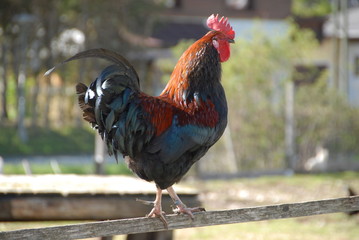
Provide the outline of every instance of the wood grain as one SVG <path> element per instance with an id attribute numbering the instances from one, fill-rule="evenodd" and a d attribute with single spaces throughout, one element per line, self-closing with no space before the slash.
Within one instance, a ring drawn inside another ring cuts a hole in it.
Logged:
<path id="1" fill-rule="evenodd" d="M 94 237 L 118 235 L 160 231 L 216 225 L 268 220 L 307 216 L 359 210 L 359 196 L 350 197 L 297 203 L 274 205 L 258 207 L 240 209 L 217 211 L 203 212 L 195 214 L 195 218 L 193 221 L 186 216 L 182 215 L 167 215 L 168 225 L 168 229 L 165 229 L 161 221 L 155 218 L 136 218 L 116 220 L 88 223 L 72 225 L 59 226 L 34 229 L 27 229 L 5 232 L 0 232 L 0 239 L 77 239 Z"/>
<path id="2" fill-rule="evenodd" d="M 64 196 L 57 194 L 0 194 L 0 221 L 45 221 L 50 220 L 54 221 L 59 220 L 94 220 L 96 221 L 120 219 L 138 217 L 142 217 L 149 213 L 152 207 L 136 201 L 137 198 L 142 200 L 153 201 L 155 198 L 155 194 L 91 194 L 81 194 Z M 201 206 L 197 195 L 181 194 L 181 199 L 189 206 Z M 162 201 L 162 207 L 165 212 L 171 213 L 173 202 L 168 195 L 164 195 Z"/>

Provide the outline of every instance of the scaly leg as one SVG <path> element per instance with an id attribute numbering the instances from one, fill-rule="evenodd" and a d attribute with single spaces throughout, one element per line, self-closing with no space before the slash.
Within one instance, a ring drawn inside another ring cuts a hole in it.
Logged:
<path id="1" fill-rule="evenodd" d="M 162 191 L 158 186 L 157 188 L 155 201 L 151 202 L 137 199 L 137 201 L 139 201 L 143 203 L 148 205 L 152 205 L 153 203 L 154 207 L 153 208 L 148 215 L 145 216 L 147 217 L 158 217 L 163 223 L 166 229 L 167 227 L 168 229 L 168 223 L 165 217 L 165 213 L 162 211 L 162 207 L 161 203 L 162 199 Z"/>
<path id="2" fill-rule="evenodd" d="M 193 214 L 194 212 L 198 212 L 205 211 L 205 209 L 203 208 L 198 207 L 192 208 L 188 208 L 180 199 L 174 190 L 172 186 L 168 188 L 167 189 L 167 190 L 174 203 L 177 207 L 177 209 L 174 209 L 174 212 L 179 214 L 181 213 L 189 215 L 191 219 L 194 219 L 194 215 Z"/>

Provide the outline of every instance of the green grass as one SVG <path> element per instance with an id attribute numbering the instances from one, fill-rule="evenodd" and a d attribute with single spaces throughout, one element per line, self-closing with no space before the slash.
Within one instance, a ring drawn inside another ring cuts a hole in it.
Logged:
<path id="1" fill-rule="evenodd" d="M 69 127 L 58 129 L 49 129 L 37 127 L 31 128 L 27 128 L 28 136 L 28 141 L 24 144 L 19 138 L 15 127 L 11 125 L 9 126 L 0 126 L 0 152 L 2 156 L 37 155 L 50 155 L 73 154 L 85 154 L 92 153 L 94 148 L 94 131 L 88 128 L 79 128 Z"/>
<path id="2" fill-rule="evenodd" d="M 24 168 L 23 168 L 21 164 L 5 164 L 3 167 L 3 173 L 6 174 L 25 174 Z"/>
<path id="3" fill-rule="evenodd" d="M 133 174 L 131 170 L 129 170 L 125 163 L 120 163 L 118 164 L 107 164 L 105 167 L 105 173 L 108 175 L 131 175 Z"/>

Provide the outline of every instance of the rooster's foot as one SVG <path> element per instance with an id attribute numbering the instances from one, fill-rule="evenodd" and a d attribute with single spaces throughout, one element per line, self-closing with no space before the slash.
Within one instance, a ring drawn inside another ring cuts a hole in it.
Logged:
<path id="1" fill-rule="evenodd" d="M 151 217 L 156 217 L 160 219 L 164 225 L 164 226 L 167 230 L 168 226 L 168 223 L 165 216 L 165 212 L 163 211 L 162 211 L 161 207 L 159 208 L 156 206 L 154 206 L 154 207 L 148 215 L 147 213 L 146 217 L 150 218 Z"/>
<path id="2" fill-rule="evenodd" d="M 149 201 L 138 199 L 135 200 L 146 205 L 153 205 L 153 209 L 151 210 L 149 214 L 146 215 L 146 217 L 156 217 L 160 219 L 164 225 L 165 228 L 168 229 L 168 223 L 165 217 L 165 212 L 162 211 L 161 198 L 162 200 L 162 190 L 159 188 L 157 188 L 156 197 L 155 201 Z"/>
<path id="3" fill-rule="evenodd" d="M 199 207 L 189 208 L 187 207 L 183 204 L 179 204 L 176 206 L 178 207 L 173 209 L 173 212 L 177 214 L 187 214 L 193 221 L 194 217 L 193 213 L 198 212 L 206 211 L 205 208 Z"/>

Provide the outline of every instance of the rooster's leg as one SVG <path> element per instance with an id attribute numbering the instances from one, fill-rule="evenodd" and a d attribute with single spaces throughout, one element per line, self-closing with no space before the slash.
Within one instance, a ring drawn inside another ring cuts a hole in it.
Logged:
<path id="1" fill-rule="evenodd" d="M 190 219 L 194 219 L 193 213 L 196 212 L 206 211 L 204 210 L 206 209 L 198 207 L 192 208 L 188 208 L 180 199 L 174 190 L 173 187 L 168 187 L 167 190 L 169 194 L 177 208 L 173 210 L 175 211 L 174 212 L 179 214 L 181 213 L 189 215 L 192 218 Z"/>
<path id="2" fill-rule="evenodd" d="M 154 202 L 153 203 L 154 206 L 150 213 L 146 216 L 149 217 L 156 217 L 160 218 L 160 219 L 163 223 L 166 228 L 168 227 L 168 224 L 166 219 L 165 216 L 164 212 L 162 210 L 162 206 L 161 202 L 162 198 L 162 191 L 158 186 L 157 188 L 156 197 Z"/>

